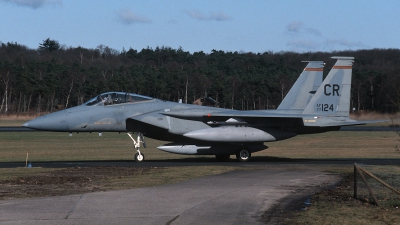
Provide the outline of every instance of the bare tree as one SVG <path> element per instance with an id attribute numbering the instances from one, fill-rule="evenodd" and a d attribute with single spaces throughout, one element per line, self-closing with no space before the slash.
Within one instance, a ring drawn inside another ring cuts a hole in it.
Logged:
<path id="1" fill-rule="evenodd" d="M 4 85 L 5 92 L 3 97 L 2 102 L 0 109 L 0 113 L 2 111 L 4 104 L 5 101 L 5 109 L 4 113 L 6 114 L 8 111 L 8 97 L 9 93 L 8 93 L 10 86 L 9 88 L 10 82 L 9 70 L 8 72 L 7 70 L 7 74 L 2 80 L 2 82 Z"/>
<path id="2" fill-rule="evenodd" d="M 73 80 L 70 82 L 70 88 L 67 96 L 65 108 L 67 108 L 69 103 L 69 100 L 73 86 L 74 83 Z"/>

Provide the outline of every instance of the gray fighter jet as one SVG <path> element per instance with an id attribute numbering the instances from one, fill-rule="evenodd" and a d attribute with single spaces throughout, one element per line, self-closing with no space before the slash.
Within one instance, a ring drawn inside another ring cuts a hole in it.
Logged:
<path id="1" fill-rule="evenodd" d="M 144 143 L 143 136 L 172 142 L 157 148 L 164 151 L 179 154 L 202 155 L 215 155 L 218 160 L 223 161 L 229 159 L 230 155 L 235 155 L 239 161 L 249 161 L 252 153 L 266 149 L 265 142 L 279 141 L 302 134 L 307 134 L 338 130 L 343 126 L 366 124 L 349 118 L 351 81 L 353 57 L 331 57 L 338 60 L 322 83 L 323 61 L 310 61 L 279 107 L 274 110 L 257 110 L 243 111 L 170 102 L 136 94 L 119 92 L 112 92 L 104 93 L 79 106 L 67 109 L 42 116 L 27 122 L 22 126 L 40 130 L 49 131 L 84 132 L 127 132 L 134 143 L 136 149 L 135 160 L 139 162 L 144 160 L 144 156 L 140 149 L 140 144 Z M 138 133 L 137 140 L 131 136 L 134 132 Z"/>

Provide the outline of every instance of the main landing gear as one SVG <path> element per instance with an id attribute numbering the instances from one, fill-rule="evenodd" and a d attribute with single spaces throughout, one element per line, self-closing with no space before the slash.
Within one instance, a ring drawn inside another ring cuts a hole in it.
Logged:
<path id="1" fill-rule="evenodd" d="M 248 149 L 244 148 L 241 148 L 237 151 L 236 156 L 237 160 L 241 162 L 245 162 L 249 161 L 251 157 L 251 153 Z"/>
<path id="2" fill-rule="evenodd" d="M 144 154 L 140 152 L 140 143 L 143 143 L 143 147 L 147 148 L 146 147 L 146 146 L 143 135 L 142 133 L 138 133 L 137 140 L 136 140 L 133 138 L 131 133 L 127 133 L 132 140 L 134 144 L 135 150 L 136 148 L 137 152 L 134 157 L 136 162 L 140 162 L 144 161 Z"/>
<path id="3" fill-rule="evenodd" d="M 241 148 L 237 150 L 236 155 L 236 159 L 240 162 L 246 162 L 250 161 L 251 157 L 251 153 L 247 148 L 243 147 L 241 147 Z M 225 154 L 221 155 L 215 155 L 216 159 L 220 162 L 224 162 L 229 160 L 230 156 L 229 154 Z"/>

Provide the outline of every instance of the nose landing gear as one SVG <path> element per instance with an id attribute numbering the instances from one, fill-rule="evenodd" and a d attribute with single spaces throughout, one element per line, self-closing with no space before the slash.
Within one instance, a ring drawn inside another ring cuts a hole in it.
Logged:
<path id="1" fill-rule="evenodd" d="M 144 154 L 140 152 L 140 143 L 141 145 L 141 142 L 146 149 L 146 146 L 143 135 L 142 133 L 138 133 L 137 140 L 136 140 L 132 137 L 132 133 L 127 133 L 132 140 L 134 144 L 134 146 L 137 152 L 134 157 L 136 162 L 140 162 L 144 161 Z"/>

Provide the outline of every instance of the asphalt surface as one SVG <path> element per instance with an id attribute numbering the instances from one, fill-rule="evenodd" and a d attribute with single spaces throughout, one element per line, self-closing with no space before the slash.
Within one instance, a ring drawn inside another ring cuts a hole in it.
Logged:
<path id="1" fill-rule="evenodd" d="M 160 186 L 119 191 L 101 192 L 66 196 L 26 199 L 0 201 L 0 224 L 262 224 L 270 221 L 259 222 L 265 211 L 276 206 L 283 199 L 288 196 L 306 196 L 314 193 L 323 188 L 329 187 L 340 181 L 341 177 L 298 165 L 289 167 L 285 166 L 276 166 L 253 171 L 235 171 L 213 176 L 209 176 L 173 184 Z"/>
<path id="2" fill-rule="evenodd" d="M 400 165 L 400 159 L 387 158 L 389 159 L 382 158 L 376 159 L 367 158 L 321 159 L 298 159 L 258 156 L 252 158 L 250 162 L 238 162 L 233 157 L 227 162 L 219 162 L 212 158 L 190 158 L 184 159 L 162 160 L 149 160 L 139 163 L 132 160 L 120 161 L 64 161 L 42 162 L 33 162 L 30 164 L 34 167 L 52 168 L 81 167 L 98 167 L 103 166 L 126 167 L 167 167 L 198 166 L 224 166 L 247 167 L 274 165 L 336 165 L 340 166 L 347 165 L 351 166 L 355 163 L 362 165 Z M 25 167 L 25 162 L 0 162 L 0 168 L 6 168 Z"/>

